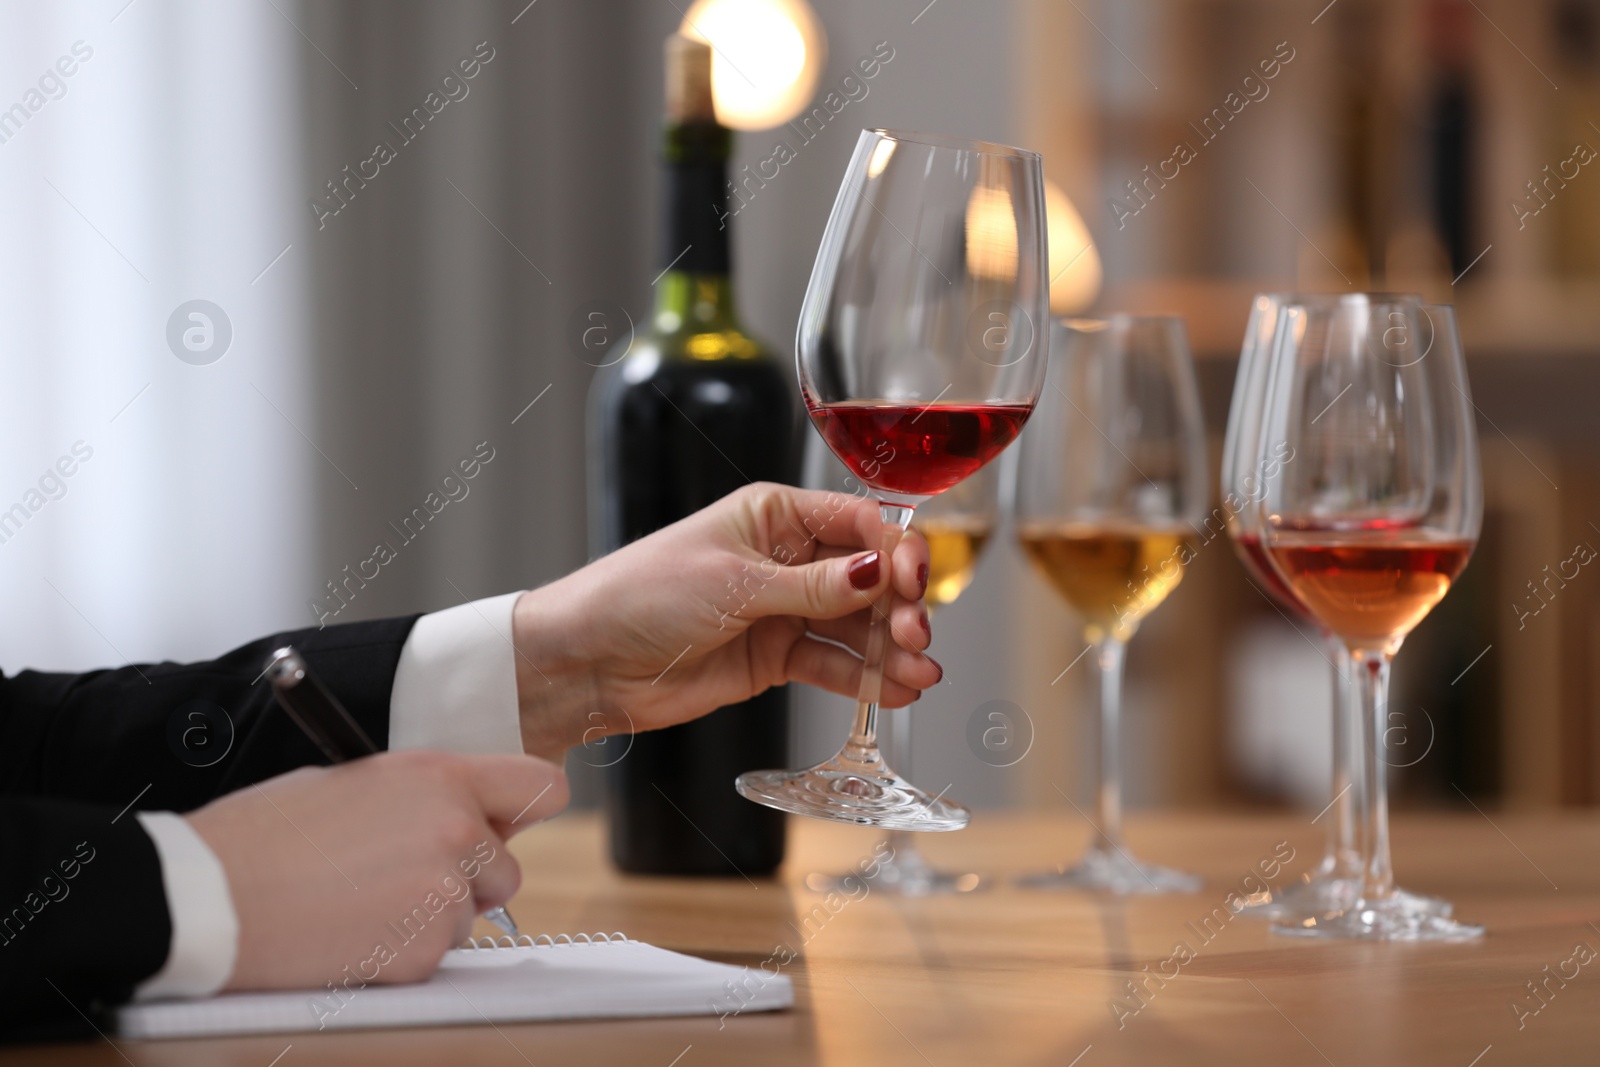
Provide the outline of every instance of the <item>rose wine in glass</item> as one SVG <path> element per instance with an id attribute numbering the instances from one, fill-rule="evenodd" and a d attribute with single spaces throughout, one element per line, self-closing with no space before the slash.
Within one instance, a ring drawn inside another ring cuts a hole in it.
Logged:
<path id="1" fill-rule="evenodd" d="M 1428 540 L 1342 540 L 1339 531 L 1303 531 L 1303 540 L 1293 532 L 1275 537 L 1269 556 L 1302 603 L 1340 638 L 1382 648 L 1402 640 L 1445 595 L 1473 552 L 1474 541 L 1456 538 Z"/>
<path id="2" fill-rule="evenodd" d="M 863 130 L 831 212 L 802 305 L 796 348 L 801 392 L 818 434 L 880 503 L 883 555 L 887 562 L 920 503 L 959 484 L 989 463 L 1015 438 L 1032 411 L 1044 382 L 1048 286 L 1042 172 L 1038 153 L 986 142 L 929 134 Z M 742 796 L 787 812 L 889 829 L 948 831 L 965 827 L 971 814 L 943 792 L 925 792 L 889 767 L 878 744 L 878 718 L 891 591 L 869 609 L 857 710 L 850 737 L 835 757 L 807 770 L 747 772 L 735 782 Z"/>
<path id="3" fill-rule="evenodd" d="M 1250 508 L 1269 561 L 1300 603 L 1341 642 L 1360 701 L 1362 739 L 1360 879 L 1354 898 L 1319 915 L 1302 916 L 1274 927 L 1275 931 L 1312 937 L 1456 942 L 1482 936 L 1483 928 L 1450 919 L 1448 906 L 1424 907 L 1395 886 L 1391 859 L 1384 754 L 1390 665 L 1409 631 L 1443 598 L 1470 558 L 1481 525 L 1482 497 L 1474 417 L 1459 338 L 1450 309 L 1380 294 L 1352 294 L 1328 300 L 1284 302 L 1283 321 L 1269 356 L 1259 458 L 1269 441 L 1286 441 L 1296 456 L 1263 480 L 1263 492 Z"/>
<path id="4" fill-rule="evenodd" d="M 1317 817 L 1327 827 L 1323 859 L 1297 883 L 1251 895 L 1243 913 L 1270 919 L 1293 919 L 1324 914 L 1350 905 L 1359 891 L 1361 860 L 1356 835 L 1357 771 L 1361 763 L 1355 744 L 1360 734 L 1359 707 L 1355 704 L 1344 643 L 1325 626 L 1272 566 L 1262 536 L 1257 508 L 1265 480 L 1295 460 L 1288 441 L 1267 442 L 1267 455 L 1258 455 L 1265 404 L 1268 364 L 1284 304 L 1333 307 L 1344 297 L 1339 294 L 1262 293 L 1254 299 L 1242 349 L 1223 452 L 1221 510 L 1239 558 L 1253 584 L 1282 610 L 1288 621 L 1303 620 L 1319 631 L 1332 682 L 1332 757 L 1330 802 Z M 1439 899 L 1396 889 L 1396 900 L 1416 909 L 1448 915 L 1451 905 Z M 1421 301 L 1415 296 L 1370 294 L 1371 298 L 1401 303 Z"/>
<path id="5" fill-rule="evenodd" d="M 1183 322 L 1174 318 L 1119 315 L 1106 319 L 1056 322 L 1052 333 L 1050 388 L 1022 439 L 1013 504 L 1019 540 L 1025 554 L 1081 619 L 1084 639 L 1094 648 L 1101 684 L 1099 775 L 1091 845 L 1074 865 L 1024 877 L 1020 884 L 1041 889 L 1091 889 L 1123 894 L 1195 891 L 1202 884 L 1194 875 L 1139 861 L 1129 851 L 1122 830 L 1121 708 L 1124 650 L 1142 620 L 1176 589 L 1196 551 L 1192 537 L 1206 510 L 1205 443 L 1194 370 Z"/>

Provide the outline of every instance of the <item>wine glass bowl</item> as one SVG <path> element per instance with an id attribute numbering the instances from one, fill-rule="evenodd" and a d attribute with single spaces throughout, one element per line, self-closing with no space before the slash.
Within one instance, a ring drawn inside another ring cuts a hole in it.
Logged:
<path id="1" fill-rule="evenodd" d="M 1194 536 L 1206 512 L 1205 444 L 1196 381 L 1184 325 L 1178 318 L 1119 315 L 1101 320 L 1062 320 L 1052 327 L 1049 389 L 1022 439 L 1013 504 L 1018 537 L 1025 554 L 1080 618 L 1101 676 L 1100 755 L 1092 844 L 1075 866 L 1024 877 L 1022 885 L 1051 889 L 1097 889 L 1119 894 L 1194 891 L 1201 883 L 1195 876 L 1135 860 L 1123 840 L 1121 809 L 1121 689 L 1124 648 L 1141 623 L 1179 584 L 1196 551 Z"/>
<path id="2" fill-rule="evenodd" d="M 1042 170 L 1037 152 L 934 134 L 863 130 L 830 214 L 802 305 L 796 345 L 800 389 L 813 424 L 836 455 L 879 501 L 884 530 L 882 551 L 888 559 L 919 503 L 955 486 L 995 458 L 1018 434 L 1037 401 L 1044 380 L 1048 289 Z M 803 771 L 761 771 L 742 774 L 735 785 L 746 798 L 793 813 L 890 829 L 955 830 L 971 818 L 966 809 L 940 794 L 927 794 L 889 768 L 877 743 L 877 721 L 890 592 L 871 609 L 856 718 L 849 740 L 835 758 Z"/>
<path id="3" fill-rule="evenodd" d="M 1360 879 L 1354 898 L 1341 906 L 1273 929 L 1310 937 L 1456 941 L 1480 937 L 1484 929 L 1449 919 L 1448 904 L 1418 899 L 1395 888 L 1390 853 L 1384 747 L 1390 664 L 1410 630 L 1443 598 L 1471 555 L 1481 524 L 1482 500 L 1474 421 L 1460 343 L 1451 311 L 1404 295 L 1352 294 L 1332 298 L 1286 300 L 1268 364 L 1256 458 L 1264 459 L 1269 442 L 1286 442 L 1295 457 L 1264 478 L 1259 499 L 1249 504 L 1247 525 L 1258 531 L 1267 560 L 1307 613 L 1341 642 L 1359 698 L 1362 737 Z"/>

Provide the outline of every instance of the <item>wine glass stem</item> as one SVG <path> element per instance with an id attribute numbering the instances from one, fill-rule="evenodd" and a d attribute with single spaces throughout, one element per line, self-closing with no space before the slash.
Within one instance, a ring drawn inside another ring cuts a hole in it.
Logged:
<path id="1" fill-rule="evenodd" d="M 1363 735 L 1364 763 L 1362 778 L 1363 856 L 1363 887 L 1361 898 L 1366 903 L 1380 902 L 1390 897 L 1394 889 L 1389 833 L 1384 752 L 1385 723 L 1390 669 L 1390 658 L 1383 653 L 1351 652 L 1351 680 L 1359 691 Z"/>
<path id="2" fill-rule="evenodd" d="M 1096 816 L 1102 849 L 1121 849 L 1123 842 L 1121 772 L 1120 756 L 1121 704 L 1125 642 L 1109 637 L 1102 640 L 1095 651 L 1101 679 L 1101 698 L 1099 782 L 1096 800 Z"/>
<path id="3" fill-rule="evenodd" d="M 910 706 L 889 709 L 890 751 L 895 769 L 902 778 L 910 779 L 912 775 L 912 764 Z M 918 859 L 915 833 L 903 830 L 889 830 L 885 836 L 890 849 L 891 863 L 901 867 Z"/>
<path id="4" fill-rule="evenodd" d="M 1333 877 L 1349 877 L 1356 873 L 1359 853 L 1356 841 L 1356 799 L 1352 772 L 1358 765 L 1355 744 L 1363 735 L 1360 727 L 1361 713 L 1353 698 L 1349 655 L 1341 641 L 1330 634 L 1328 638 L 1328 652 L 1332 667 L 1332 780 L 1333 800 L 1330 804 L 1326 864 Z"/>
<path id="5" fill-rule="evenodd" d="M 871 608 L 857 709 L 849 746 L 863 752 L 875 752 L 879 702 L 881 697 L 883 668 L 888 638 L 888 616 L 894 600 L 892 585 L 892 561 L 894 550 L 912 518 L 914 508 L 880 503 L 880 512 L 883 522 L 882 544 L 880 550 L 880 566 L 891 575 L 890 587 Z"/>

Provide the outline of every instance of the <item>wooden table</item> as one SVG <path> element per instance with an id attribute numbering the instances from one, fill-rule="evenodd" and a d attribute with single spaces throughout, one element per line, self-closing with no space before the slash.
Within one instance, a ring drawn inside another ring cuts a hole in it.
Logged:
<path id="1" fill-rule="evenodd" d="M 870 892 L 829 911 L 823 897 L 803 887 L 804 872 L 844 867 L 870 855 L 877 838 L 865 830 L 796 819 L 790 864 L 779 882 L 630 879 L 613 874 L 604 859 L 601 826 L 589 815 L 566 816 L 517 840 L 525 883 L 512 908 L 526 928 L 560 931 L 612 931 L 701 956 L 758 966 L 782 943 L 800 954 L 785 970 L 794 980 L 798 1005 L 790 1012 L 711 1017 L 160 1042 L 103 1042 L 0 1051 L 0 1065 L 48 1063 L 266 1067 L 290 1045 L 277 1067 L 317 1064 L 637 1064 L 646 1067 L 704 1067 L 714 1064 L 1041 1064 L 1094 1067 L 1116 1064 L 1440 1064 L 1452 1067 L 1600 1063 L 1600 957 L 1569 980 L 1548 979 L 1543 1007 L 1519 1019 L 1511 1004 L 1540 1007 L 1528 989 L 1565 965 L 1580 942 L 1600 951 L 1600 815 L 1493 814 L 1396 819 L 1395 846 L 1403 885 L 1451 898 L 1460 917 L 1488 925 L 1487 938 L 1475 945 L 1311 943 L 1270 935 L 1265 924 L 1245 918 L 1202 922 L 1284 840 L 1296 850 L 1287 875 L 1295 878 L 1319 858 L 1320 830 L 1303 819 L 1200 814 L 1134 818 L 1129 835 L 1139 855 L 1199 871 L 1208 881 L 1198 895 L 1124 900 L 1022 891 L 1006 883 L 1016 874 L 1077 853 L 1087 836 L 1082 822 L 1057 816 L 981 814 L 966 833 L 923 837 L 931 857 L 999 874 L 999 887 L 955 898 L 903 901 Z M 1182 940 L 1196 952 L 1174 979 L 1142 981 Z M 1140 1000 L 1127 993 L 1130 979 L 1150 990 Z"/>

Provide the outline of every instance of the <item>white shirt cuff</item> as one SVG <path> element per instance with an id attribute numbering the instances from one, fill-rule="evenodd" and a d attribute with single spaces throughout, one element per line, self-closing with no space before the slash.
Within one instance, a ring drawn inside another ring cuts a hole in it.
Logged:
<path id="1" fill-rule="evenodd" d="M 520 592 L 468 603 L 419 618 L 403 646 L 392 689 L 389 731 L 389 749 L 431 748 L 461 753 L 522 754 L 512 630 L 512 608 Z M 183 818 L 171 812 L 137 812 L 136 816 L 154 844 L 160 864 L 172 931 L 168 957 L 161 970 L 136 987 L 135 1000 L 212 995 L 226 985 L 238 956 L 239 923 L 224 868 L 214 852 Z"/>
<path id="2" fill-rule="evenodd" d="M 153 842 L 158 855 L 172 931 L 168 957 L 162 969 L 136 987 L 134 999 L 139 1001 L 170 997 L 195 997 L 213 995 L 225 985 L 233 970 L 238 952 L 239 926 L 224 867 L 216 855 L 186 820 L 173 812 L 137 812 L 136 816 Z"/>
<path id="3" fill-rule="evenodd" d="M 413 628 L 401 652 L 391 698 L 388 748 L 392 750 L 426 748 L 473 754 L 523 754 L 517 697 L 515 651 L 512 641 L 512 611 L 520 591 L 468 603 L 422 616 Z"/>

